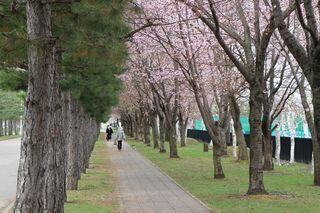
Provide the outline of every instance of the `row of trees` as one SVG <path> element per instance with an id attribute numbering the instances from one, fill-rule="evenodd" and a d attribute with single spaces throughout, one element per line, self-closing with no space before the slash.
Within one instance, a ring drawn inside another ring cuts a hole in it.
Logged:
<path id="1" fill-rule="evenodd" d="M 22 103 L 23 93 L 8 92 L 0 91 L 0 136 L 9 135 L 19 135 L 20 133 L 22 114 L 23 116 L 23 110 Z"/>
<path id="2" fill-rule="evenodd" d="M 99 123 L 107 120 L 111 107 L 117 103 L 117 96 L 121 87 L 121 83 L 117 76 L 123 72 L 123 64 L 126 54 L 126 49 L 124 41 L 128 29 L 123 19 L 123 13 L 126 6 L 126 1 L 54 1 L 33 0 L 21 1 L 2 1 L 0 23 L 2 31 L 0 36 L 1 60 L 0 84 L 2 89 L 11 90 L 23 90 L 27 92 L 24 101 L 24 131 L 22 137 L 16 199 L 13 212 L 63 212 L 66 199 L 66 189 L 73 190 L 77 189 L 77 183 L 82 173 L 88 168 L 90 155 L 99 132 Z"/>
<path id="3" fill-rule="evenodd" d="M 21 128 L 20 120 L 0 120 L 0 136 L 4 136 L 19 135 L 20 133 L 20 126 Z"/>
<path id="4" fill-rule="evenodd" d="M 195 102 L 214 145 L 214 178 L 225 178 L 220 158 L 226 154 L 226 132 L 232 117 L 239 147 L 239 160 L 247 160 L 247 155 L 240 120 L 240 104 L 245 100 L 249 100 L 250 145 L 249 182 L 248 194 L 266 194 L 263 182 L 263 170 L 273 170 L 271 134 L 278 126 L 279 116 L 290 99 L 297 104 L 301 103 L 312 135 L 314 160 L 314 185 L 320 185 L 319 158 L 320 151 L 319 146 L 318 90 L 319 58 L 320 54 L 318 29 L 319 23 L 318 2 L 311 0 L 293 1 L 263 0 L 247 1 L 238 0 L 230 1 L 171 0 L 150 2 L 141 0 L 134 3 L 137 9 L 130 14 L 130 23 L 138 32 L 128 44 L 130 51 L 129 71 L 122 77 L 126 84 L 126 90 L 123 94 L 120 110 L 124 121 L 138 133 L 142 126 L 147 126 L 144 131 L 148 135 L 148 128 L 153 125 L 154 117 L 158 117 L 160 122 L 160 144 L 164 143 L 161 128 L 167 133 L 170 145 L 170 157 L 178 157 L 176 138 L 176 124 L 179 119 L 180 130 L 189 116 L 189 110 Z M 297 102 L 295 98 L 289 98 L 299 90 L 301 99 Z M 312 111 L 308 90 L 310 84 L 313 109 Z M 219 120 L 213 121 L 213 114 L 219 115 Z"/>

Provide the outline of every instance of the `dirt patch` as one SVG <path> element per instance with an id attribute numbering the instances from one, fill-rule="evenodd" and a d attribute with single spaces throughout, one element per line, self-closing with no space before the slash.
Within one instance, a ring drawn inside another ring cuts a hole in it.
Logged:
<path id="1" fill-rule="evenodd" d="M 288 172 L 276 171 L 272 170 L 274 171 L 265 171 L 264 173 L 267 175 L 275 175 L 279 176 L 292 175 Z"/>
<path id="2" fill-rule="evenodd" d="M 249 200 L 249 199 L 260 200 L 277 200 L 281 199 L 284 200 L 288 200 L 293 199 L 298 197 L 297 195 L 293 193 L 283 192 L 270 192 L 269 194 L 263 195 L 255 195 L 237 194 L 229 194 L 225 197 L 232 199 Z"/>

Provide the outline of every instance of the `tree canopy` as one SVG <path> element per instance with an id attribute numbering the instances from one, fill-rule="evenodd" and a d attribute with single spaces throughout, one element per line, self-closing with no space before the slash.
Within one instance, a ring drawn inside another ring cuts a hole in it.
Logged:
<path id="1" fill-rule="evenodd" d="M 71 4 L 58 4 L 52 5 L 53 25 L 53 35 L 56 42 L 59 42 L 61 61 L 60 59 L 61 87 L 64 91 L 70 91 L 74 97 L 81 103 L 89 115 L 100 121 L 106 120 L 112 106 L 117 103 L 117 97 L 121 87 L 121 81 L 116 77 L 124 71 L 123 66 L 127 53 L 123 37 L 128 33 L 129 29 L 124 21 L 123 14 L 127 1 L 106 1 L 96 0 L 94 1 L 83 1 Z M 0 80 L 0 88 L 7 90 L 19 91 L 27 89 L 27 46 L 28 46 L 24 14 L 20 5 L 13 11 L 9 6 L 11 1 L 6 1 L 2 8 L 2 13 L 6 14 L 5 18 L 0 20 L 0 25 L 3 32 L 0 36 L 2 41 L 0 55 L 3 61 L 1 61 Z"/>

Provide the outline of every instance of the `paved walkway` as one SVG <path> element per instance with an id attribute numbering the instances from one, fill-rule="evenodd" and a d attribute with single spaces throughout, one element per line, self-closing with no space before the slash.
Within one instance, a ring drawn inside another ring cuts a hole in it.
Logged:
<path id="1" fill-rule="evenodd" d="M 13 200 L 16 192 L 16 185 L 18 166 L 19 162 L 20 146 L 20 138 L 16 138 L 18 139 L 12 139 L 4 141 L 0 141 L 0 213 L 2 209 L 2 208 L 8 204 L 9 202 Z"/>
<path id="2" fill-rule="evenodd" d="M 182 189 L 156 167 L 151 162 L 136 151 L 131 149 L 131 147 L 126 143 L 123 144 L 123 148 L 120 153 L 113 144 L 113 142 L 108 142 L 107 144 L 113 165 L 116 169 L 116 174 L 118 182 L 118 190 L 120 202 L 122 208 L 121 212 L 130 213 L 206 213 L 210 211 L 197 200 Z"/>

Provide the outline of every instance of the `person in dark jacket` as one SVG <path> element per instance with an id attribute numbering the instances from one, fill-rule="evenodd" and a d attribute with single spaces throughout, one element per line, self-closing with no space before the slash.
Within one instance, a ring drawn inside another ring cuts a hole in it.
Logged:
<path id="1" fill-rule="evenodd" d="M 106 139 L 107 141 L 111 140 L 113 132 L 113 128 L 112 130 L 111 126 L 108 126 L 106 130 Z"/>

